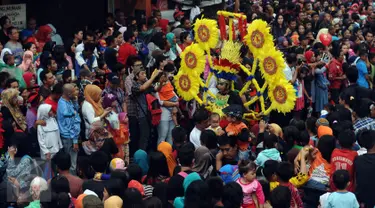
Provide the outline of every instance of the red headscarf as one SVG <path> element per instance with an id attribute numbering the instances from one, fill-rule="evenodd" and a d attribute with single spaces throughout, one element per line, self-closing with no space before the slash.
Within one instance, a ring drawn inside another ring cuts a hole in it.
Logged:
<path id="1" fill-rule="evenodd" d="M 46 42 L 47 42 L 51 41 L 51 37 L 49 35 L 54 31 L 47 25 L 42 25 L 44 26 L 40 26 L 36 35 L 35 36 L 35 37 L 39 43 L 38 52 L 41 52 Z"/>
<path id="2" fill-rule="evenodd" d="M 40 26 L 36 35 L 35 34 L 36 39 L 40 42 L 47 42 L 51 40 L 51 37 L 50 39 L 49 34 L 51 34 L 53 32 L 51 28 L 47 25 L 42 25 L 44 26 Z"/>
<path id="3" fill-rule="evenodd" d="M 30 72 L 27 72 L 23 74 L 23 77 L 26 84 L 27 88 L 34 87 L 35 85 L 34 83 L 34 86 L 31 86 L 30 82 L 32 79 L 33 77 L 36 83 L 36 75 L 34 73 Z"/>
<path id="4" fill-rule="evenodd" d="M 310 50 L 308 51 L 306 51 L 304 55 L 307 63 L 311 63 L 311 59 L 314 55 L 314 52 Z"/>

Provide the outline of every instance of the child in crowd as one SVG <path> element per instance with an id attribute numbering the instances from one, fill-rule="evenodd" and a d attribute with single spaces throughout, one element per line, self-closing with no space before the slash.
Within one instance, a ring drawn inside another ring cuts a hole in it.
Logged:
<path id="1" fill-rule="evenodd" d="M 249 132 L 248 128 L 245 123 L 242 122 L 243 113 L 243 109 L 241 105 L 233 104 L 223 109 L 223 111 L 226 115 L 229 122 L 229 123 L 225 129 L 228 136 L 233 136 L 237 137 L 237 145 L 239 149 L 240 160 L 245 160 L 249 158 L 249 148 L 250 144 L 249 137 Z"/>
<path id="2" fill-rule="evenodd" d="M 264 140 L 263 142 L 265 150 L 261 151 L 258 155 L 255 161 L 256 165 L 263 167 L 265 162 L 268 160 L 275 160 L 281 162 L 281 159 L 279 151 L 276 148 L 276 147 L 278 140 L 277 136 L 274 134 L 265 133 Z"/>
<path id="3" fill-rule="evenodd" d="M 239 172 L 241 176 L 236 182 L 241 186 L 244 194 L 243 202 L 242 207 L 245 208 L 262 208 L 264 207 L 265 199 L 263 192 L 262 186 L 261 185 L 256 178 L 256 167 L 255 163 L 249 160 L 242 160 L 239 165 Z"/>
<path id="4" fill-rule="evenodd" d="M 206 129 L 214 131 L 218 136 L 222 135 L 224 132 L 219 124 L 220 124 L 220 115 L 217 113 L 212 113 L 210 117 L 210 123 L 211 125 Z"/>
<path id="5" fill-rule="evenodd" d="M 174 158 L 177 158 L 179 148 L 184 144 L 187 142 L 187 134 L 185 129 L 179 126 L 172 129 L 172 134 L 173 150 L 172 155 L 173 153 Z"/>
<path id="6" fill-rule="evenodd" d="M 292 197 L 290 205 L 290 207 L 295 207 L 302 208 L 303 206 L 303 204 L 300 196 L 297 189 L 290 181 L 290 180 L 293 176 L 294 171 L 293 168 L 292 164 L 291 164 L 287 162 L 283 162 L 278 165 L 278 166 L 276 174 L 278 178 L 279 184 L 281 186 L 283 186 L 288 187 L 291 193 Z"/>
<path id="7" fill-rule="evenodd" d="M 175 125 L 178 126 L 177 115 L 178 111 L 179 111 L 178 107 L 178 103 L 179 99 L 175 92 L 174 93 L 174 88 L 172 84 L 169 79 L 169 78 L 172 74 L 170 72 L 174 71 L 174 66 L 172 65 L 173 68 L 170 67 L 170 65 L 166 65 L 164 68 L 163 72 L 159 80 L 159 82 L 156 86 L 155 89 L 158 93 L 160 100 L 162 101 L 177 102 L 177 105 L 173 107 L 167 107 L 167 109 L 171 112 L 172 116 L 172 119 Z"/>
<path id="8" fill-rule="evenodd" d="M 323 204 L 323 208 L 333 208 L 337 207 L 344 208 L 358 208 L 360 207 L 355 195 L 352 193 L 348 191 L 348 187 L 350 184 L 350 175 L 348 171 L 346 170 L 337 170 L 333 175 L 333 177 L 332 177 L 334 185 L 337 189 L 337 191 L 330 194 L 327 199 L 324 205 Z"/>
<path id="9" fill-rule="evenodd" d="M 349 130 L 344 130 L 346 131 L 341 132 L 338 137 L 338 141 L 341 147 L 341 149 L 337 148 L 333 150 L 331 157 L 331 175 L 340 169 L 348 171 L 349 175 L 350 184 L 347 186 L 347 190 L 351 192 L 354 192 L 354 168 L 353 164 L 355 159 L 358 155 L 357 151 L 352 150 L 352 148 L 355 142 L 355 137 L 354 132 Z M 335 187 L 334 181 L 330 180 L 330 186 L 333 191 L 337 190 L 337 187 Z"/>
<path id="10" fill-rule="evenodd" d="M 39 106 L 37 115 L 37 119 L 45 121 L 46 125 L 42 126 L 43 125 L 38 125 L 37 130 L 39 144 L 41 152 L 41 158 L 45 160 L 50 161 L 55 154 L 60 151 L 61 148 L 63 147 L 62 142 L 60 138 L 60 133 L 56 119 L 54 116 L 54 112 L 52 110 L 52 106 L 48 104 L 43 104 Z"/>
<path id="11" fill-rule="evenodd" d="M 276 188 L 272 191 L 270 199 L 271 204 L 272 208 L 290 208 L 291 203 L 290 202 L 292 199 L 291 193 L 289 189 L 288 188 L 283 186 L 280 186 Z"/>

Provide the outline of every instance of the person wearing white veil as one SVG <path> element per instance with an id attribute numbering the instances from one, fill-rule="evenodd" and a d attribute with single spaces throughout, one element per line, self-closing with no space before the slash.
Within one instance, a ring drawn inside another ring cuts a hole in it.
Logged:
<path id="1" fill-rule="evenodd" d="M 37 128 L 37 133 L 40 150 L 41 159 L 49 161 L 59 150 L 63 148 L 62 142 L 61 141 L 60 134 L 57 122 L 54 114 L 52 110 L 52 106 L 48 104 L 41 104 L 38 109 L 37 116 L 37 120 L 42 120 L 46 122 L 46 125 L 44 126 L 39 125 Z"/>

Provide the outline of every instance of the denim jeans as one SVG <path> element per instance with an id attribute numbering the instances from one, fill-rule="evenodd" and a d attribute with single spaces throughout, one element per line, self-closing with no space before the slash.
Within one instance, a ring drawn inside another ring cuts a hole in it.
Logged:
<path id="1" fill-rule="evenodd" d="M 73 148 L 73 143 L 72 139 L 69 139 L 61 137 L 61 139 L 63 146 L 64 152 L 69 154 L 71 158 L 71 162 L 70 173 L 73 175 L 77 175 L 76 171 L 76 167 L 78 152 L 74 151 Z"/>
<path id="2" fill-rule="evenodd" d="M 161 142 L 165 141 L 172 145 L 172 131 L 175 126 L 173 120 L 169 120 L 171 121 L 160 121 L 159 125 L 158 126 L 158 139 L 157 144 L 158 146 Z"/>

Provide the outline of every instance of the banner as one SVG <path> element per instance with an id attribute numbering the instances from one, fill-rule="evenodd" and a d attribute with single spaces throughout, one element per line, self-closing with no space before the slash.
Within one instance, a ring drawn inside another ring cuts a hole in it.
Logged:
<path id="1" fill-rule="evenodd" d="M 26 4 L 13 4 L 11 5 L 1 5 L 0 8 L 0 17 L 4 16 L 5 15 L 9 17 L 13 26 L 19 28 L 17 29 L 22 29 L 26 28 Z"/>

